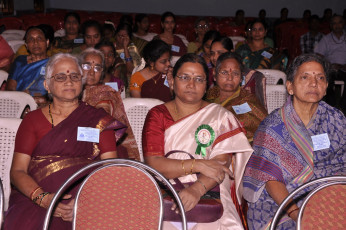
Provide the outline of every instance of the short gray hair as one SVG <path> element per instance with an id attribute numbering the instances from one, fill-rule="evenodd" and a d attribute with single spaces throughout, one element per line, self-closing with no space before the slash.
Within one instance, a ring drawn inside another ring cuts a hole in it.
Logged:
<path id="1" fill-rule="evenodd" d="M 100 80 L 102 80 L 104 79 L 105 59 L 103 52 L 92 47 L 90 47 L 86 49 L 79 55 L 79 60 L 81 64 L 85 61 L 86 56 L 91 55 L 97 55 L 101 57 L 102 62 L 102 66 L 103 70 L 102 71 Z"/>
<path id="2" fill-rule="evenodd" d="M 52 76 L 52 74 L 55 68 L 55 65 L 61 61 L 63 59 L 69 59 L 77 65 L 79 73 L 82 74 L 82 69 L 80 65 L 79 61 L 77 57 L 68 53 L 58 53 L 50 58 L 48 62 L 47 62 L 45 74 L 45 79 L 48 85 L 50 84 L 50 80 Z M 83 79 L 82 81 L 83 85 L 84 83 Z"/>
<path id="3" fill-rule="evenodd" d="M 307 62 L 315 62 L 319 63 L 323 67 L 324 73 L 325 73 L 327 82 L 329 81 L 329 70 L 330 64 L 321 56 L 317 54 L 309 53 L 311 54 L 303 54 L 295 58 L 294 60 L 288 68 L 286 72 L 287 76 L 287 81 L 293 82 L 294 80 L 294 78 L 299 67 L 303 64 Z"/>

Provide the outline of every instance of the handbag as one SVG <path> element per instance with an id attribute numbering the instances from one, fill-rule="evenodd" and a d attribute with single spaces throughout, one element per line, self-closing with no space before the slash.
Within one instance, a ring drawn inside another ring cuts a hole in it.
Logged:
<path id="1" fill-rule="evenodd" d="M 185 213 L 187 221 L 189 222 L 204 223 L 208 223 L 213 222 L 221 218 L 223 211 L 223 206 L 220 199 L 220 193 L 219 184 L 205 194 L 204 194 L 194 208 L 189 211 Z M 174 202 L 173 195 L 167 190 L 163 190 L 163 200 L 164 210 L 163 221 L 170 221 L 181 222 L 180 214 L 177 214 L 174 209 L 172 212 L 171 208 Z M 182 183 L 178 178 L 174 178 L 175 184 L 173 185 L 174 189 L 178 192 L 189 186 L 194 183 Z M 191 159 L 195 159 L 189 153 L 185 152 L 189 155 Z M 167 154 L 166 157 L 174 152 L 172 151 Z"/>

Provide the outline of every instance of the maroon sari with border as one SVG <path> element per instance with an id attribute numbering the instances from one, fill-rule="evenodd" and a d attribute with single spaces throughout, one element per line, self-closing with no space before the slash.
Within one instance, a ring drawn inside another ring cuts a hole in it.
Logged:
<path id="1" fill-rule="evenodd" d="M 105 130 L 113 129 L 117 140 L 126 132 L 126 126 L 109 115 L 102 109 L 97 109 L 85 103 L 81 102 L 78 108 L 73 111 L 68 117 L 57 125 L 39 141 L 31 156 L 31 161 L 29 165 L 28 173 L 45 191 L 53 193 L 57 191 L 62 184 L 75 172 L 93 161 L 98 160 L 100 151 L 97 143 L 77 141 L 77 127 L 91 127 L 100 129 L 100 133 Z M 4 225 L 4 229 L 27 229 L 42 229 L 46 210 L 35 204 L 28 198 L 15 189 L 12 189 L 10 199 L 9 208 L 6 214 Z M 72 223 L 63 221 L 61 218 L 51 217 L 50 229 L 72 229 Z M 67 193 L 72 195 L 74 198 L 78 188 L 75 184 Z"/>

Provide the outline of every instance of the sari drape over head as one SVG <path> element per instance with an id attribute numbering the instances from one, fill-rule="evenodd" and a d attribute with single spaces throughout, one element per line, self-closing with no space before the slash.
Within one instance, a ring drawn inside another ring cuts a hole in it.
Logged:
<path id="1" fill-rule="evenodd" d="M 278 181 L 286 185 L 288 192 L 291 192 L 302 184 L 315 179 L 327 176 L 346 174 L 346 118 L 341 112 L 322 101 L 319 102 L 317 110 L 306 127 L 295 111 L 293 106 L 291 97 L 290 96 L 283 107 L 274 111 L 263 121 L 255 134 L 253 147 L 254 151 L 247 165 L 244 178 L 244 198 L 249 202 L 248 219 L 248 224 L 250 229 L 265 229 L 269 226 L 278 206 L 265 189 L 265 185 L 267 181 Z M 320 134 L 327 134 L 331 145 L 327 148 L 319 150 L 314 150 L 311 137 Z M 286 215 L 284 215 L 279 222 L 278 229 L 295 229 L 295 222 Z M 300 206 L 307 192 L 313 188 L 307 188 L 302 193 L 298 194 L 294 197 L 294 201 Z"/>

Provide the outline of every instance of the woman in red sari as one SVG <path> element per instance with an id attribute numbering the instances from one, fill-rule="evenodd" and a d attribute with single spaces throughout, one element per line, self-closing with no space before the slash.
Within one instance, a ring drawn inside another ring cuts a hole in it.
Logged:
<path id="1" fill-rule="evenodd" d="M 55 193 L 64 181 L 75 172 L 86 165 L 98 159 L 117 158 L 116 147 L 116 139 L 120 138 L 127 127 L 114 119 L 102 109 L 97 109 L 78 100 L 82 90 L 82 70 L 79 66 L 77 58 L 68 54 L 58 54 L 51 58 L 47 65 L 44 86 L 53 98 L 52 103 L 47 106 L 29 113 L 24 119 L 17 132 L 14 157 L 10 174 L 14 188 L 11 193 L 9 207 L 5 218 L 4 229 L 41 229 L 46 211 Z M 55 208 L 50 229 L 72 229 L 74 197 L 77 189 L 75 185 Z"/>

